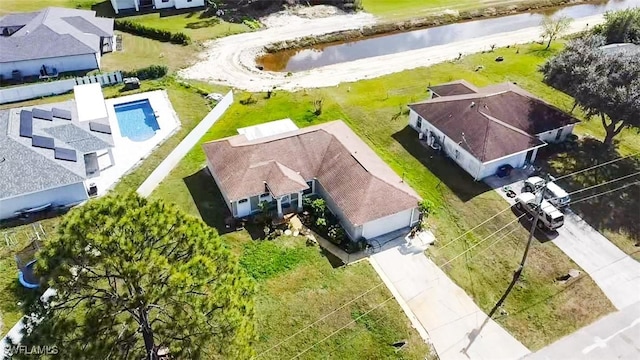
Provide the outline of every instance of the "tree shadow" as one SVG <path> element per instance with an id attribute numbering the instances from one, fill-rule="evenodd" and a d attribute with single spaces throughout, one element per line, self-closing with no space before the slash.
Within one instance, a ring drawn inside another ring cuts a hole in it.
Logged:
<path id="1" fill-rule="evenodd" d="M 194 22 L 188 23 L 185 27 L 189 29 L 199 29 L 213 26 L 219 24 L 221 20 L 218 18 L 209 18 L 211 19 L 202 20 Z"/>
<path id="2" fill-rule="evenodd" d="M 461 201 L 466 202 L 485 192 L 493 190 L 483 182 L 477 182 L 467 173 L 452 160 L 444 155 L 422 144 L 418 137 L 418 133 L 408 125 L 391 136 L 406 149 L 405 150 L 418 160 L 457 196 Z"/>
<path id="3" fill-rule="evenodd" d="M 199 212 L 201 217 L 206 224 L 216 229 L 220 235 L 235 231 L 235 227 L 227 226 L 225 220 L 232 216 L 218 187 L 206 166 L 197 172 L 184 178 L 183 179 Z"/>
<path id="4" fill-rule="evenodd" d="M 612 190 L 640 181 L 640 175 L 628 176 L 640 171 L 640 157 L 630 157 L 622 160 L 558 180 L 557 183 L 569 193 L 579 191 L 573 194 L 571 207 L 574 212 L 581 216 L 583 220 L 600 231 L 607 230 L 626 233 L 636 243 L 640 241 L 640 200 L 640 186 L 635 185 L 614 191 Z M 548 148 L 538 159 L 543 168 L 554 176 L 559 177 L 622 157 L 615 148 L 606 146 L 596 139 L 586 138 L 575 142 L 574 146 L 562 148 L 556 151 Z M 614 182 L 601 186 L 596 186 L 610 181 Z M 583 190 L 593 186 L 593 189 Z M 606 194 L 601 194 L 608 191 L 613 191 Z"/>

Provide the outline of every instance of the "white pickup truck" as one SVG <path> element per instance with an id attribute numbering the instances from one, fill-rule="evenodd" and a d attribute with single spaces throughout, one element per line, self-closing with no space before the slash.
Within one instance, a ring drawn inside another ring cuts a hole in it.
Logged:
<path id="1" fill-rule="evenodd" d="M 521 211 L 525 211 L 534 217 L 537 211 L 539 214 L 539 219 L 536 225 L 538 228 L 543 229 L 554 230 L 561 227 L 564 222 L 564 215 L 547 200 L 542 200 L 539 208 L 535 194 L 528 192 L 524 192 L 517 196 L 515 207 Z"/>

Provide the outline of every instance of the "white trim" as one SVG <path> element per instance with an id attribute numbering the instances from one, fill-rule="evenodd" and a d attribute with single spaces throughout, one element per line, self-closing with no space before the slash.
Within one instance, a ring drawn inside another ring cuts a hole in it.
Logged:
<path id="1" fill-rule="evenodd" d="M 53 187 L 46 188 L 39 190 L 21 193 L 16 195 L 13 195 L 8 197 L 0 198 L 0 201 L 20 197 L 27 195 L 34 194 L 40 192 L 52 190 L 58 188 L 65 187 L 70 185 L 74 185 L 80 183 L 82 183 L 85 188 L 85 192 L 87 190 L 86 183 L 85 185 L 85 180 L 90 180 L 88 179 L 83 179 L 83 180 L 76 182 L 69 183 L 61 185 L 51 186 Z M 86 194 L 88 200 L 88 194 Z"/>
<path id="2" fill-rule="evenodd" d="M 548 143 L 544 142 L 544 143 L 538 146 L 532 147 L 525 150 L 510 154 L 499 158 L 482 163 L 481 163 L 483 166 L 501 160 L 517 155 L 528 152 L 529 151 L 541 148 L 548 145 Z"/>

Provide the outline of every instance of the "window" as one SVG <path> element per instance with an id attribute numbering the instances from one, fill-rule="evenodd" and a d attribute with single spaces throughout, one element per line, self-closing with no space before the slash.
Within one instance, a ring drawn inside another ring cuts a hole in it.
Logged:
<path id="1" fill-rule="evenodd" d="M 309 188 L 303 191 L 303 195 L 308 195 L 313 193 L 313 180 L 309 180 L 311 181 L 307 181 L 307 184 Z"/>
<path id="2" fill-rule="evenodd" d="M 262 198 L 266 198 L 270 196 L 270 194 L 268 193 L 264 193 L 260 195 L 261 200 Z"/>
<path id="3" fill-rule="evenodd" d="M 416 124 L 416 127 L 419 129 L 421 129 L 422 125 L 422 121 L 423 121 L 422 117 L 418 116 Z"/>
<path id="4" fill-rule="evenodd" d="M 243 199 L 238 201 L 239 204 L 245 203 L 249 200 L 247 199 Z"/>

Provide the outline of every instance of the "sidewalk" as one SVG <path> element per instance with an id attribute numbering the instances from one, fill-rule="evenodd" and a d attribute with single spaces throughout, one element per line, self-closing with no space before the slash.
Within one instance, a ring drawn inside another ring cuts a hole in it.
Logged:
<path id="1" fill-rule="evenodd" d="M 440 359 L 444 360 L 455 359 L 484 359 L 488 360 L 519 359 L 530 353 L 528 349 L 492 320 L 490 320 L 468 350 L 464 352 L 470 341 L 487 316 L 462 289 L 455 284 L 446 274 L 424 255 L 425 244 L 407 244 L 402 240 L 397 240 L 395 247 L 375 254 L 370 259 L 371 264 L 394 295 L 410 319 L 417 319 L 417 323 L 412 321 L 422 335 L 426 332 Z"/>

